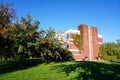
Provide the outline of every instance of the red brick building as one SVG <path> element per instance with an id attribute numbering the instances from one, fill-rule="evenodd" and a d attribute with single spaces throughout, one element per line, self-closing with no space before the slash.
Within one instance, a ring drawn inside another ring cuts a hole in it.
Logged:
<path id="1" fill-rule="evenodd" d="M 83 24 L 79 26 L 78 25 L 78 30 L 75 30 L 71 29 L 66 32 L 65 33 L 65 37 L 64 41 L 67 48 L 72 52 L 74 59 L 78 61 L 81 60 L 96 60 L 98 59 L 99 47 L 101 45 L 103 45 L 102 35 L 100 35 L 99 36 L 98 31 L 96 27 L 88 27 L 87 25 Z M 79 50 L 75 44 L 75 42 L 72 35 L 80 34 L 81 36 L 80 32 L 83 31 L 83 35 L 82 48 L 81 52 L 80 54 Z"/>

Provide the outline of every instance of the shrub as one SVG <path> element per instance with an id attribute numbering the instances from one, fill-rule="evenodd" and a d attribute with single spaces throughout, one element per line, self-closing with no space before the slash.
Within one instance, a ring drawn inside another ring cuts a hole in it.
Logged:
<path id="1" fill-rule="evenodd" d="M 117 56 L 107 56 L 106 55 L 105 60 L 112 62 L 113 61 L 117 61 L 119 60 L 115 57 Z"/>

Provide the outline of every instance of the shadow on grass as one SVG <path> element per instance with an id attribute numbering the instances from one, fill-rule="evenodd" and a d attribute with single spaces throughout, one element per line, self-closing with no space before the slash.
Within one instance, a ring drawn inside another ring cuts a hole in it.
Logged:
<path id="1" fill-rule="evenodd" d="M 63 64 L 55 66 L 53 69 L 57 69 L 61 72 L 65 72 L 67 77 L 71 77 L 70 76 L 75 74 L 73 73 L 77 73 L 76 76 L 75 76 L 70 80 L 120 80 L 120 64 L 116 63 L 111 63 L 111 64 L 99 62 L 92 62 L 86 61 L 82 61 L 80 62 L 76 62 L 73 64 Z"/>
<path id="2" fill-rule="evenodd" d="M 0 62 L 0 75 L 3 74 L 15 71 L 17 70 L 21 70 L 33 67 L 38 65 L 39 64 L 43 63 L 44 62 L 40 59 L 27 59 L 25 60 L 24 60 L 21 67 L 19 66 L 19 62 L 11 61 L 13 62 Z"/>

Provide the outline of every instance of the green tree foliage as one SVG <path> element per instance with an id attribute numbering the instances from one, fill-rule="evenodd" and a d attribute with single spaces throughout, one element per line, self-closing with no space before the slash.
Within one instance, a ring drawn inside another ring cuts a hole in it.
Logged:
<path id="1" fill-rule="evenodd" d="M 72 56 L 71 52 L 64 48 L 62 46 L 58 39 L 56 38 L 56 34 L 53 28 L 49 28 L 46 33 L 46 35 L 44 41 L 44 42 L 41 49 L 44 49 L 42 50 L 44 54 L 45 55 L 43 55 L 45 60 L 56 60 L 54 61 L 58 60 L 62 60 L 63 61 L 68 60 L 72 60 Z"/>
<path id="2" fill-rule="evenodd" d="M 117 44 L 120 48 L 120 39 L 117 40 Z M 120 59 L 120 53 L 117 58 Z"/>
<path id="3" fill-rule="evenodd" d="M 7 3 L 6 4 L 2 3 L 4 4 L 0 3 L 0 28 L 6 27 L 5 26 L 5 25 L 12 22 L 12 20 L 16 17 L 15 14 L 15 10 L 12 5 Z"/>
<path id="4" fill-rule="evenodd" d="M 5 57 L 6 60 L 8 56 L 9 57 L 13 56 L 12 53 L 11 48 L 10 50 L 11 46 L 10 46 L 12 42 L 7 35 L 8 33 L 8 31 L 12 31 L 15 27 L 12 23 L 12 21 L 16 16 L 15 15 L 15 11 L 13 7 L 12 9 L 12 5 L 8 4 L 0 3 L 0 57 L 1 55 Z"/>
<path id="5" fill-rule="evenodd" d="M 117 58 L 120 54 L 120 48 L 116 43 L 112 42 L 109 42 L 105 43 L 105 50 L 106 56 L 106 60 L 113 60 L 111 61 L 116 60 L 117 60 Z"/>
<path id="6" fill-rule="evenodd" d="M 74 43 L 77 47 L 78 48 L 80 53 L 81 53 L 83 40 L 83 30 L 82 26 L 79 26 L 80 30 L 80 34 L 73 34 L 72 36 L 75 42 Z"/>
<path id="7" fill-rule="evenodd" d="M 117 44 L 120 48 L 120 39 L 117 40 Z"/>
<path id="8" fill-rule="evenodd" d="M 105 53 L 106 51 L 107 55 L 111 56 L 115 56 L 119 54 L 120 54 L 120 49 L 118 45 L 116 43 L 112 42 L 108 42 L 106 43 L 105 44 Z"/>
<path id="9" fill-rule="evenodd" d="M 103 60 L 105 60 L 105 57 L 106 55 L 104 46 L 99 46 L 99 58 Z"/>
<path id="10" fill-rule="evenodd" d="M 11 58 L 15 60 L 19 60 L 20 62 L 20 67 L 22 64 L 23 57 L 26 58 L 33 58 L 31 57 L 40 58 L 44 58 L 44 60 L 71 60 L 72 56 L 70 52 L 67 50 L 63 48 L 62 48 L 60 43 L 56 38 L 56 34 L 54 30 L 55 29 L 50 28 L 50 29 L 46 31 L 42 29 L 39 30 L 41 31 L 38 31 L 39 21 L 34 20 L 30 15 L 25 16 L 27 17 L 22 17 L 20 20 L 15 23 L 12 23 L 12 20 L 14 16 L 14 9 L 9 6 L 9 4 L 5 4 L 5 5 L 0 3 L 0 37 L 0 57 L 4 56 L 4 57 L 6 60 L 10 58 Z"/>

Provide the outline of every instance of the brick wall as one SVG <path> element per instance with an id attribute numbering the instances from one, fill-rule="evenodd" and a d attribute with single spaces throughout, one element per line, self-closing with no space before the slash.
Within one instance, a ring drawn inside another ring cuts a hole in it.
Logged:
<path id="1" fill-rule="evenodd" d="M 88 35 L 88 26 L 83 24 L 79 26 L 78 25 L 78 29 L 81 31 L 82 29 L 83 33 L 83 40 L 82 49 L 82 53 L 80 54 L 83 54 L 84 58 L 89 58 L 89 48 Z"/>
<path id="2" fill-rule="evenodd" d="M 103 46 L 103 39 L 98 37 L 98 46 Z"/>
<path id="3" fill-rule="evenodd" d="M 80 30 L 80 32 L 83 32 L 83 43 L 82 41 L 83 45 L 82 43 L 82 49 L 81 53 L 79 53 L 79 49 L 78 49 L 74 40 L 72 37 L 72 35 L 76 35 L 75 34 L 71 34 L 70 32 L 69 37 L 69 49 L 72 53 L 75 60 L 97 60 L 98 56 L 98 49 L 99 51 L 98 47 L 101 45 L 103 45 L 103 42 L 102 37 L 98 37 L 98 32 L 96 27 L 92 27 L 88 28 L 88 26 L 84 24 L 83 24 L 79 26 L 78 25 L 78 30 Z"/>
<path id="4" fill-rule="evenodd" d="M 92 60 L 96 60 L 98 56 L 98 32 L 96 27 L 92 27 L 90 28 L 91 32 L 91 36 L 92 40 L 91 39 L 92 47 Z"/>

